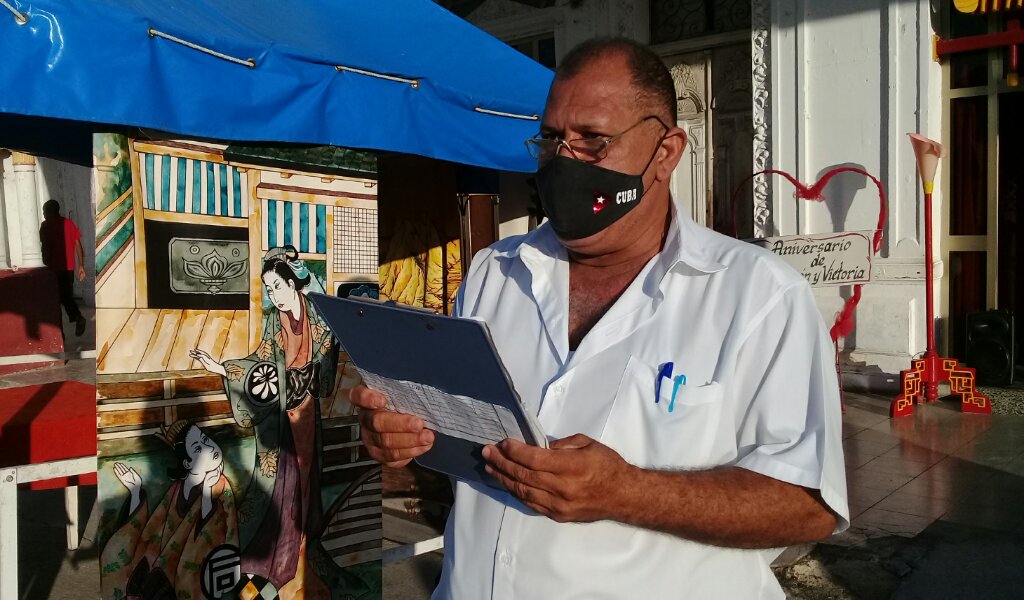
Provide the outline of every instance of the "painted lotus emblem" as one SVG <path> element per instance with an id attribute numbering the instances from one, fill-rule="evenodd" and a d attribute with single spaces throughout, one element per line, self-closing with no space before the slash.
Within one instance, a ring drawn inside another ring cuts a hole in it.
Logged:
<path id="1" fill-rule="evenodd" d="M 246 260 L 230 262 L 214 249 L 199 260 L 191 261 L 183 258 L 185 273 L 195 278 L 208 287 L 210 293 L 215 294 L 219 292 L 227 280 L 240 276 L 246 271 Z"/>

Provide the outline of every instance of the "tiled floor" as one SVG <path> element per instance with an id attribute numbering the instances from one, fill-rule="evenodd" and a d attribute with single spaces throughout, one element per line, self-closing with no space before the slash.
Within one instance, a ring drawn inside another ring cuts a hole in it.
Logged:
<path id="1" fill-rule="evenodd" d="M 895 419 L 888 418 L 888 397 L 847 394 L 844 433 L 849 501 L 852 521 L 850 530 L 832 539 L 833 544 L 859 544 L 869 537 L 880 535 L 915 536 L 938 519 L 1006 532 L 1024 534 L 1024 512 L 1020 508 L 1020 499 L 1024 492 L 1024 416 L 962 414 L 956 401 L 943 401 L 930 405 L 918 405 L 912 416 Z"/>

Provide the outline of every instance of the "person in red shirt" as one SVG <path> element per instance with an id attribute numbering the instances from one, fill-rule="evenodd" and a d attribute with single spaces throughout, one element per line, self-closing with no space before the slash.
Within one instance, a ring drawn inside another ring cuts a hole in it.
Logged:
<path id="1" fill-rule="evenodd" d="M 79 281 L 84 281 L 86 276 L 84 264 L 84 252 L 81 242 L 81 234 L 74 222 L 60 215 L 60 206 L 57 200 L 51 199 L 44 203 L 43 208 L 44 221 L 41 225 L 39 233 L 41 242 L 43 262 L 57 277 L 60 299 L 69 320 L 76 323 L 75 335 L 82 336 L 86 327 L 86 320 L 80 311 L 73 297 L 73 278 L 77 267 L 77 274 Z"/>

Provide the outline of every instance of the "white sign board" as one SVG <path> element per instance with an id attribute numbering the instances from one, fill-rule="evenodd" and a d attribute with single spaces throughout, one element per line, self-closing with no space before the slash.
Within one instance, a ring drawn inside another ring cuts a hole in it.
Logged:
<path id="1" fill-rule="evenodd" d="M 856 284 L 869 282 L 871 275 L 871 236 L 874 232 L 848 232 L 838 233 L 775 237 L 750 240 L 754 243 L 767 249 L 780 257 L 803 275 L 812 286 L 827 286 Z"/>

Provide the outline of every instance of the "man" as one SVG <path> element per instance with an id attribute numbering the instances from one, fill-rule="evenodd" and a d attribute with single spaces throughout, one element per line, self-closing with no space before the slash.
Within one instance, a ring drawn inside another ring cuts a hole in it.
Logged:
<path id="1" fill-rule="evenodd" d="M 539 162 L 538 188 L 549 223 L 526 235 L 501 241 L 477 255 L 460 292 L 456 312 L 487 321 L 498 351 L 527 409 L 535 412 L 552 442 L 547 450 L 507 440 L 483 450 L 488 469 L 509 492 L 459 482 L 445 535 L 444 571 L 434 598 L 783 598 L 783 592 L 768 567 L 782 546 L 826 538 L 848 524 L 838 391 L 830 342 L 805 279 L 766 251 L 701 228 L 673 208 L 668 184 L 685 146 L 685 133 L 675 126 L 675 89 L 665 66 L 647 48 L 626 40 L 595 40 L 573 49 L 560 65 L 550 91 L 539 137 L 528 143 Z M 361 386 L 352 392 L 352 402 L 361 408 L 362 436 L 373 458 L 400 467 L 429 449 L 434 436 L 417 417 L 382 411 L 383 396 Z"/>
<path id="2" fill-rule="evenodd" d="M 43 262 L 56 276 L 58 285 L 59 297 L 69 320 L 76 325 L 75 334 L 80 337 L 86 329 L 86 319 L 81 313 L 73 297 L 73 279 L 77 264 L 77 276 L 80 282 L 85 280 L 84 253 L 81 243 L 81 234 L 74 222 L 60 215 L 60 206 L 57 200 L 51 199 L 43 204 L 44 221 L 40 227 L 39 235 L 41 241 Z"/>

